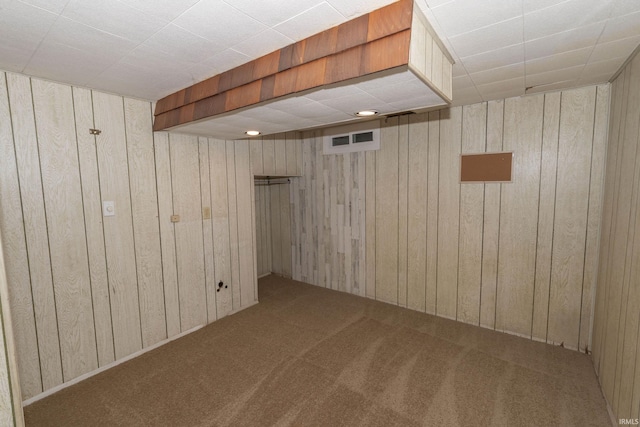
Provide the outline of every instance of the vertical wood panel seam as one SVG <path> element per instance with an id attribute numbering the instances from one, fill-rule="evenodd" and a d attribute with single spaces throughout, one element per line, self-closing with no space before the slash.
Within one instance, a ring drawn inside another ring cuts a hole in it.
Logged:
<path id="1" fill-rule="evenodd" d="M 162 220 L 161 216 L 160 201 L 160 197 L 156 197 L 156 205 L 158 212 L 158 228 L 160 248 L 160 259 L 161 275 L 163 294 L 163 304 L 165 315 L 165 329 L 167 337 L 169 336 L 168 320 L 168 316 L 166 303 L 166 283 L 164 273 L 165 275 L 164 264 L 165 261 L 162 255 L 163 238 L 160 224 Z M 154 166 L 156 173 L 156 180 L 155 184 L 156 190 L 156 194 L 160 195 L 159 194 L 157 171 L 157 154 L 155 137 L 156 133 L 152 131 L 153 149 L 153 154 Z M 153 117 L 153 112 L 151 111 L 152 119 Z"/>
<path id="2" fill-rule="evenodd" d="M 113 348 L 113 358 L 116 359 L 115 351 L 116 347 L 115 342 L 115 338 L 113 322 L 113 315 L 111 299 L 111 285 L 108 264 L 106 257 L 107 250 L 106 247 L 106 241 L 105 222 L 101 220 L 101 225 L 103 236 L 102 240 L 105 257 L 105 264 L 107 287 L 107 292 L 109 303 L 109 312 L 111 324 L 111 333 Z M 100 198 L 102 202 L 102 181 L 100 178 L 100 167 L 98 157 L 97 142 L 94 137 L 96 148 L 94 151 L 96 160 L 96 165 L 98 189 Z M 93 95 L 93 91 L 90 91 L 91 104 L 92 108 L 92 119 L 95 125 L 95 113 Z"/>
<path id="3" fill-rule="evenodd" d="M 157 227 L 159 239 L 160 259 L 160 267 L 161 269 L 160 274 L 162 282 L 162 293 L 163 307 L 165 315 L 165 334 L 168 338 L 169 333 L 168 322 L 168 317 L 166 305 L 165 280 L 164 273 L 164 258 L 162 255 L 162 235 L 160 221 L 161 223 L 160 211 L 161 213 L 159 197 L 156 197 L 156 206 L 158 214 L 158 220 Z M 152 131 L 151 136 L 153 147 L 153 158 L 155 182 L 156 195 L 159 196 L 158 181 L 155 136 L 156 133 Z M 149 103 L 149 111 L 152 124 L 154 117 L 151 103 Z"/>
<path id="4" fill-rule="evenodd" d="M 375 232 L 374 253 L 374 257 L 376 264 L 374 266 L 374 270 L 376 273 L 374 277 L 374 299 L 378 301 L 377 292 L 377 250 L 379 235 L 377 228 L 377 192 L 378 190 L 377 179 L 379 175 L 379 162 L 377 161 L 377 157 L 379 150 L 374 151 L 375 155 L 375 163 L 374 167 L 375 169 L 375 173 L 373 179 L 376 183 L 374 195 L 374 226 Z M 385 118 L 384 123 L 386 124 L 389 118 Z"/>
<path id="5" fill-rule="evenodd" d="M 172 222 L 173 232 L 174 240 L 173 238 L 174 248 L 174 255 L 176 266 L 176 285 L 178 300 L 178 316 L 180 328 L 180 331 L 183 332 L 182 323 L 182 319 L 180 299 L 180 278 L 178 263 L 178 253 L 176 233 L 176 223 Z M 171 147 L 172 143 L 171 136 L 168 132 L 167 136 L 168 142 L 169 173 L 170 172 L 171 195 L 172 209 L 172 214 L 175 214 L 175 202 L 174 198 L 175 194 L 173 186 L 173 163 L 171 153 Z"/>
<path id="6" fill-rule="evenodd" d="M 539 225 L 540 221 L 540 212 L 542 189 L 542 171 L 544 163 L 544 133 L 546 113 L 546 106 L 547 94 L 543 95 L 542 118 L 541 144 L 540 157 L 540 166 L 538 171 L 539 175 L 538 184 L 538 203 L 536 227 L 536 243 L 534 265 L 533 291 L 532 296 L 533 296 L 531 316 L 530 338 L 533 338 L 533 332 L 535 320 L 536 286 L 538 274 L 538 267 L 537 263 L 538 259 L 538 253 L 540 238 L 540 229 Z M 546 335 L 545 340 L 546 342 Z"/>
<path id="7" fill-rule="evenodd" d="M 595 139 L 596 121 L 597 120 L 598 90 L 596 86 L 596 92 L 594 100 L 593 113 L 593 123 L 591 139 L 591 151 L 589 175 L 589 179 L 587 205 L 587 214 L 585 232 L 585 238 L 583 258 L 582 281 L 580 300 L 580 309 L 578 321 L 579 328 L 578 329 L 578 351 L 580 351 L 580 339 L 582 327 L 582 320 L 583 304 L 585 281 L 585 271 L 587 267 L 587 247 L 589 231 L 589 215 L 591 203 L 591 185 L 593 170 L 593 163 Z M 585 347 L 585 353 L 588 353 L 588 342 Z M 593 316 L 594 312 L 590 315 Z"/>
<path id="8" fill-rule="evenodd" d="M 460 179 L 458 179 L 458 227 L 457 252 L 456 281 L 455 316 L 455 320 L 458 321 L 459 289 L 460 267 L 460 252 L 461 230 L 462 208 L 462 199 L 463 187 L 461 183 Z M 461 120 L 460 124 L 461 128 L 460 139 L 460 151 L 459 158 L 462 153 L 463 126 L 465 118 L 465 113 L 469 110 L 461 105 Z M 457 159 L 460 161 L 460 158 Z"/>
<path id="9" fill-rule="evenodd" d="M 493 310 L 494 316 L 493 329 L 497 330 L 497 322 L 498 302 L 499 294 L 498 290 L 499 284 L 500 248 L 501 225 L 502 211 L 502 193 L 504 184 L 500 183 L 498 218 L 498 233 L 497 240 L 496 263 L 495 293 L 495 298 Z M 504 150 L 505 117 L 506 103 L 506 99 L 502 104 L 502 120 L 501 143 L 501 150 Z"/>
<path id="10" fill-rule="evenodd" d="M 211 160 L 210 153 L 211 155 L 210 146 L 211 143 L 209 139 L 210 138 L 206 138 L 207 142 L 207 153 L 209 165 L 208 171 L 209 187 L 210 211 L 212 211 L 213 199 L 213 191 L 211 183 Z M 216 282 L 217 274 L 215 266 L 215 256 L 216 252 L 215 250 L 216 244 L 214 236 L 214 230 L 213 215 L 211 221 L 211 227 L 212 251 L 211 255 L 214 261 L 213 266 L 214 270 L 213 272 L 214 288 L 216 288 Z M 220 318 L 218 312 L 218 292 L 214 292 L 215 306 L 215 317 L 217 321 Z"/>
<path id="11" fill-rule="evenodd" d="M 556 172 L 554 188 L 554 199 L 552 223 L 553 224 L 552 229 L 550 253 L 551 258 L 549 272 L 549 284 L 547 304 L 547 324 L 545 336 L 545 341 L 548 342 L 549 322 L 551 301 L 552 281 L 554 265 L 553 255 L 554 251 L 553 251 L 555 239 L 555 228 L 556 212 L 558 193 L 558 171 L 560 167 L 558 160 L 556 160 Z M 560 127 L 562 123 L 562 105 L 564 92 L 560 92 L 558 120 L 558 136 L 556 158 L 560 160 Z"/>
<path id="12" fill-rule="evenodd" d="M 402 285 L 400 282 L 400 272 L 401 268 L 400 263 L 400 232 L 401 234 L 400 225 L 400 198 L 401 200 L 400 191 L 401 191 L 400 186 L 400 142 L 401 134 L 400 136 L 401 121 L 399 116 L 397 127 L 397 139 L 398 143 L 396 147 L 396 156 L 398 160 L 397 165 L 397 171 L 398 179 L 397 184 L 398 200 L 395 205 L 396 209 L 396 218 L 398 218 L 397 227 L 398 238 L 396 240 L 396 262 L 397 266 L 396 278 L 397 282 L 396 287 L 396 297 L 397 305 L 400 305 L 400 286 Z"/>
<path id="13" fill-rule="evenodd" d="M 480 277 L 479 275 L 480 283 L 478 309 L 478 325 L 480 325 L 482 321 L 482 296 L 483 284 L 484 262 L 484 238 L 486 203 L 486 192 L 487 184 L 483 182 L 483 195 L 482 218 L 482 233 L 480 253 L 481 254 L 480 265 Z M 485 144 L 484 151 L 487 152 L 488 148 L 489 117 L 489 106 L 488 102 L 484 102 L 485 106 Z"/>
<path id="14" fill-rule="evenodd" d="M 425 274 L 423 286 L 424 286 L 424 312 L 427 312 L 427 304 L 428 272 L 427 263 L 429 251 L 428 248 L 429 244 L 428 233 L 429 214 L 428 210 L 429 200 L 429 187 L 428 183 L 429 171 L 429 149 L 431 141 L 430 138 L 429 113 L 426 113 L 425 118 L 427 123 L 426 130 L 426 142 L 427 146 L 426 151 L 426 157 L 425 172 L 427 185 L 426 186 L 426 194 L 424 207 L 425 211 L 425 216 L 427 223 L 425 226 L 425 255 L 424 259 L 425 265 Z"/>
<path id="15" fill-rule="evenodd" d="M 138 319 L 140 326 L 140 339 L 141 347 L 144 347 L 144 341 L 142 320 L 143 318 L 141 306 L 142 303 L 140 293 L 140 289 L 138 269 L 138 256 L 136 248 L 135 229 L 136 227 L 134 217 L 134 207 L 131 185 L 131 174 L 129 154 L 129 143 L 126 122 L 127 121 L 126 114 L 125 101 L 122 96 L 123 127 L 125 143 L 127 166 L 127 183 L 129 190 L 129 199 L 131 208 L 130 212 L 132 229 L 133 252 L 134 262 L 136 273 L 136 285 L 138 304 L 138 309 L 139 315 Z"/>
<path id="16" fill-rule="evenodd" d="M 62 379 L 64 380 L 64 369 L 62 353 L 62 349 L 58 316 L 57 301 L 55 290 L 56 284 L 53 278 L 53 264 L 51 254 L 51 248 L 49 236 L 49 218 L 47 211 L 46 200 L 44 196 L 44 185 L 43 187 L 43 209 L 45 216 L 45 226 L 47 234 L 49 258 L 50 264 L 52 271 L 52 290 L 54 310 L 56 321 L 56 328 L 58 336 L 58 346 L 60 357 Z M 31 96 L 34 113 L 34 129 L 36 140 L 36 144 L 38 152 L 38 159 L 40 171 L 41 184 L 43 182 L 39 140 L 37 128 L 37 116 L 35 113 L 35 106 L 33 102 L 33 90 L 31 77 L 29 83 L 31 92 Z M 36 339 L 39 361 L 40 359 L 40 351 L 39 347 L 37 323 L 36 324 L 35 302 L 33 299 L 33 288 L 30 286 L 32 294 L 32 301 L 34 312 L 34 318 Z M 28 245 L 26 237 L 26 230 L 23 228 L 25 235 L 25 246 L 28 256 Z M 20 188 L 19 170 L 16 163 L 16 167 L 18 178 L 18 184 Z M 22 196 L 19 191 L 21 206 L 24 213 L 24 208 L 22 205 Z M 7 86 L 7 96 L 10 96 L 8 85 Z M 31 283 L 31 272 L 29 267 L 29 277 Z M 29 258 L 27 255 L 27 261 L 30 268 Z M 75 126 L 75 110 L 74 112 L 74 128 Z M 9 102 L 10 115 L 11 113 L 11 106 Z M 15 149 L 15 135 L 14 137 L 14 151 Z M 12 130 L 13 135 L 13 123 L 11 123 Z M 42 366 L 40 372 L 42 377 Z M 43 391 L 44 389 L 44 380 L 43 382 Z M 39 362 L 42 365 L 42 361 Z"/>
<path id="17" fill-rule="evenodd" d="M 455 318 L 457 321 L 458 317 L 459 293 L 460 271 L 460 242 L 461 220 L 462 211 L 461 207 L 462 197 L 462 186 L 459 181 L 458 186 L 458 193 L 459 198 L 458 205 L 458 253 L 457 257 L 458 267 L 456 271 L 456 289 L 455 310 L 456 308 Z M 460 161 L 460 156 L 462 152 L 462 147 L 464 116 L 464 107 L 459 107 L 462 111 L 461 119 L 460 124 L 460 140 L 459 142 L 460 146 L 458 158 L 458 161 Z M 458 172 L 460 173 L 460 169 Z"/>
<path id="18" fill-rule="evenodd" d="M 36 343 L 36 349 L 38 353 L 38 359 L 40 375 L 40 384 L 41 390 L 44 390 L 44 384 L 42 372 L 42 362 L 40 352 L 35 307 L 35 302 L 33 297 L 33 293 L 30 263 L 28 253 L 28 245 L 26 236 L 26 232 L 24 224 L 24 209 L 21 190 L 20 177 L 16 149 L 15 133 L 13 126 L 13 121 L 9 119 L 9 126 L 11 130 L 12 142 L 14 153 L 14 158 L 16 170 L 16 177 L 18 185 L 18 194 L 20 201 L 20 208 L 23 216 L 22 227 L 22 232 L 25 243 L 25 250 L 27 253 L 27 269 L 29 276 L 29 287 L 31 298 L 31 302 L 33 309 L 33 325 L 35 333 Z M 8 81 L 6 73 L 3 73 L 7 96 L 7 106 L 10 118 L 13 117 L 10 99 L 10 93 Z M 44 202 L 44 189 L 43 191 L 43 206 L 45 213 L 45 220 L 48 236 L 48 224 L 46 220 L 46 205 Z M 40 167 L 40 178 L 42 181 L 42 170 Z M 31 97 L 33 105 L 33 91 L 31 90 Z M 35 123 L 35 106 L 34 108 L 34 125 Z M 57 321 L 57 310 L 54 309 L 56 313 L 56 323 Z M 55 291 L 54 293 L 54 308 L 55 306 Z M 38 153 L 38 160 L 40 163 L 40 157 Z M 59 336 L 58 331 L 58 343 L 60 343 Z M 37 128 L 36 130 L 36 142 L 37 140 Z M 31 78 L 29 80 L 31 88 Z M 49 257 L 51 252 L 49 247 Z M 57 324 L 56 329 L 59 329 Z M 62 356 L 60 360 L 62 361 Z M 52 283 L 53 286 L 53 278 Z"/>
<path id="19" fill-rule="evenodd" d="M 91 306 L 91 313 L 94 325 L 94 336 L 96 351 L 96 366 L 100 366 L 99 359 L 99 355 L 97 331 L 95 316 L 95 311 L 93 295 L 93 284 L 91 278 L 91 266 L 88 241 L 85 202 L 82 175 L 82 169 L 80 165 L 80 150 L 78 140 L 78 125 L 76 119 L 76 112 L 75 99 L 73 96 L 74 89 L 72 86 L 71 91 L 71 98 L 73 110 L 75 137 L 76 135 L 76 154 L 78 157 L 78 169 L 80 181 L 80 187 L 82 206 L 83 223 L 85 232 L 85 247 L 87 254 L 87 267 L 89 275 L 89 286 Z M 36 140 L 38 139 L 37 134 L 37 125 L 35 130 L 36 136 Z M 47 239 L 49 248 L 50 251 L 50 244 L 49 239 Z M 40 158 L 38 146 L 38 161 Z M 55 311 L 56 319 L 57 321 L 57 311 Z M 43 192 L 43 203 L 44 201 L 44 190 Z M 30 85 L 31 87 L 31 79 L 29 79 Z M 93 114 L 93 104 L 91 109 Z M 35 110 L 34 112 L 34 121 L 35 119 Z M 42 168 L 40 168 L 40 172 L 42 173 Z M 61 366 L 62 364 L 62 356 L 61 358 Z M 61 347 L 59 343 L 59 348 Z"/>
<path id="20" fill-rule="evenodd" d="M 436 209 L 437 213 L 435 230 L 436 228 L 436 260 L 435 264 L 436 268 L 435 277 L 435 291 L 434 312 L 437 316 L 438 310 L 438 305 L 437 307 L 438 299 L 438 282 L 439 252 L 439 221 L 440 223 L 439 206 L 440 206 L 439 199 L 440 182 L 439 180 L 441 160 L 441 154 L 442 150 L 441 143 L 441 137 L 442 133 L 441 131 L 442 119 L 440 113 L 438 113 L 438 172 L 437 177 L 438 181 L 437 186 L 438 192 L 436 196 Z M 426 311 L 426 305 L 425 308 Z"/>
<path id="21" fill-rule="evenodd" d="M 207 284 L 207 260 L 205 240 L 204 223 L 205 220 L 202 214 L 203 208 L 202 186 L 203 184 L 202 179 L 202 175 L 200 145 L 200 137 L 196 138 L 198 157 L 198 171 L 199 189 L 198 193 L 200 198 L 200 212 L 199 212 L 202 229 L 203 269 L 203 275 L 204 279 L 203 284 L 205 300 L 205 310 L 207 323 L 210 323 L 209 318 L 209 302 Z M 207 140 L 207 162 L 208 160 L 208 138 Z"/>
<path id="22" fill-rule="evenodd" d="M 406 178 L 405 197 L 407 206 L 406 210 L 405 231 L 406 235 L 405 242 L 407 246 L 405 259 L 406 267 L 405 283 L 406 285 L 405 299 L 404 306 L 408 308 L 409 288 L 409 245 L 408 232 L 410 212 L 409 209 L 409 180 L 410 176 L 409 172 L 410 168 L 410 156 L 409 154 L 411 121 L 409 116 L 407 116 L 406 125 L 406 135 L 407 139 L 406 146 L 406 159 L 407 157 L 406 166 L 407 164 L 406 173 Z"/>
<path id="23" fill-rule="evenodd" d="M 238 276 L 235 283 L 233 277 L 233 266 L 231 267 L 230 272 L 232 279 L 232 286 L 231 290 L 232 296 L 232 308 L 233 306 L 233 285 L 240 287 L 239 251 L 239 244 L 237 216 L 237 186 L 236 163 L 236 158 L 235 147 L 234 145 L 233 154 L 233 171 L 235 192 L 236 220 L 236 255 L 238 258 Z M 227 167 L 227 194 L 228 200 L 231 200 L 229 196 L 229 180 L 228 178 L 230 173 Z M 230 253 L 232 249 L 231 227 L 229 224 Z M 240 306 L 235 308 L 236 309 L 242 307 L 242 299 L 241 292 L 238 292 L 239 296 L 238 298 Z M 228 159 L 227 152 L 227 144 L 225 139 L 225 159 Z M 233 265 L 233 257 L 230 255 L 230 261 Z M 229 210 L 231 206 L 229 202 L 228 209 Z M 228 211 L 228 217 L 230 217 L 230 212 Z M 274 164 L 275 162 L 275 154 L 274 156 Z M 240 291 L 239 287 L 238 291 Z"/>
<path id="24" fill-rule="evenodd" d="M 255 302 L 258 298 L 257 291 L 257 233 L 255 197 L 255 187 L 254 183 L 255 179 L 254 175 L 251 169 L 251 156 L 250 158 L 251 149 L 250 144 L 248 144 L 249 158 L 249 179 L 251 204 L 252 204 L 251 210 L 252 238 L 251 244 L 252 252 L 253 270 L 252 285 Z M 291 268 L 291 276 L 293 276 L 293 265 Z M 291 258 L 289 261 L 292 264 Z"/>
<path id="25" fill-rule="evenodd" d="M 243 307 L 242 306 L 242 284 L 240 279 L 242 275 L 241 273 L 240 256 L 240 231 L 239 233 L 240 225 L 238 219 L 238 186 L 237 163 L 237 158 L 235 146 L 235 140 L 234 142 L 234 170 L 235 192 L 236 218 L 236 231 L 237 245 L 238 267 L 238 289 L 239 308 Z"/>

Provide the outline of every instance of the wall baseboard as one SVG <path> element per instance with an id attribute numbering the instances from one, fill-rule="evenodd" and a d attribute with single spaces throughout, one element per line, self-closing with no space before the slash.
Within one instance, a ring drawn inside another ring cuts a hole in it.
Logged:
<path id="1" fill-rule="evenodd" d="M 95 370 L 82 375 L 45 391 L 22 402 L 24 407 L 51 395 L 66 388 L 98 374 L 123 363 L 164 345 L 198 330 L 206 325 L 200 325 L 171 337 L 131 354 L 101 367 Z"/>

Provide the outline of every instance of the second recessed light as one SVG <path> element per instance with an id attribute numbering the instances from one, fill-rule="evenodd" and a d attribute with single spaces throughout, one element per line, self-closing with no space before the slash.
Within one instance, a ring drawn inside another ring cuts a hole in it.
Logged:
<path id="1" fill-rule="evenodd" d="M 256 130 L 249 130 L 245 132 L 246 135 L 251 136 L 256 136 L 260 135 L 260 132 Z"/>
<path id="2" fill-rule="evenodd" d="M 362 117 L 366 117 L 373 116 L 378 114 L 378 112 L 374 110 L 364 110 L 356 113 L 355 112 L 356 116 Z"/>

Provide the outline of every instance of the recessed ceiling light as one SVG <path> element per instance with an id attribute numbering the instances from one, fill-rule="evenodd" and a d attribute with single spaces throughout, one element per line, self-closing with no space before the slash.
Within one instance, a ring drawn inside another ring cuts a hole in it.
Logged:
<path id="1" fill-rule="evenodd" d="M 355 114 L 360 117 L 364 117 L 373 116 L 378 114 L 378 112 L 374 110 L 365 110 L 355 113 Z"/>
<path id="2" fill-rule="evenodd" d="M 249 130 L 245 132 L 246 135 L 251 136 L 255 136 L 260 135 L 260 132 L 256 130 Z"/>

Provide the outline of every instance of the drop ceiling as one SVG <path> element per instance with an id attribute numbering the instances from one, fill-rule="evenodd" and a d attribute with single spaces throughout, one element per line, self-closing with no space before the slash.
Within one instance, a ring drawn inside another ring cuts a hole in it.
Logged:
<path id="1" fill-rule="evenodd" d="M 155 0 L 0 0 L 0 69 L 149 100 L 156 100 L 180 89 L 388 4 L 393 0 Z M 453 70 L 453 100 L 456 105 L 520 95 L 527 93 L 572 87 L 608 81 L 640 43 L 640 0 L 418 0 L 417 2 L 456 61 Z"/>

